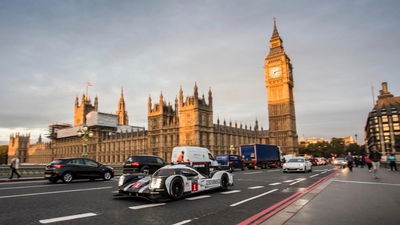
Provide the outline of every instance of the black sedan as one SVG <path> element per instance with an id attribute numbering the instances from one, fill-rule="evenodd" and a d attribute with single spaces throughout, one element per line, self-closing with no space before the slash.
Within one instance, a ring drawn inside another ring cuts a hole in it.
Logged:
<path id="1" fill-rule="evenodd" d="M 60 159 L 57 159 L 48 164 L 45 171 L 44 177 L 50 181 L 50 182 L 55 183 L 60 179 L 65 183 L 69 183 L 75 179 L 89 179 L 93 180 L 98 178 L 102 178 L 104 180 L 110 180 L 114 175 L 114 169 L 111 167 L 103 165 L 93 160 L 85 158 L 64 158 Z"/>

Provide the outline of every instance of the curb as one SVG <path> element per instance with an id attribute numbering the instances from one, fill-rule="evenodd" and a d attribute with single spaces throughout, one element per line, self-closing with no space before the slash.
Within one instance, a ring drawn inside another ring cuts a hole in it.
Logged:
<path id="1" fill-rule="evenodd" d="M 303 190 L 299 191 L 285 199 L 273 205 L 262 211 L 243 221 L 237 224 L 240 225 L 257 225 L 262 223 L 269 219 L 298 200 L 302 197 L 310 192 L 321 184 L 328 180 L 334 178 L 332 177 L 336 176 L 337 172 L 333 172 L 333 173 L 317 181 Z"/>

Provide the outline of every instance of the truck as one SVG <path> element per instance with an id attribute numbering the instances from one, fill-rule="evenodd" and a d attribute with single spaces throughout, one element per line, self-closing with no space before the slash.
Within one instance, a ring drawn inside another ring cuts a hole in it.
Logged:
<path id="1" fill-rule="evenodd" d="M 257 144 L 253 144 L 249 145 L 240 145 L 240 154 L 244 162 L 245 166 L 249 169 L 253 169 L 257 167 L 260 167 L 264 169 L 268 167 L 281 167 L 281 152 L 279 147 L 275 145 Z"/>

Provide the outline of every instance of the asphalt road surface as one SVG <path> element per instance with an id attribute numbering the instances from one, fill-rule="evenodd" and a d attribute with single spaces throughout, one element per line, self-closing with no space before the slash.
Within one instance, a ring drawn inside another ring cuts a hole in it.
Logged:
<path id="1" fill-rule="evenodd" d="M 138 198 L 114 198 L 111 192 L 116 190 L 117 177 L 110 181 L 74 181 L 69 184 L 51 184 L 43 180 L 0 183 L 0 225 L 31 224 L 164 224 L 236 224 L 288 197 L 298 191 L 309 186 L 320 179 L 335 171 L 329 166 L 313 167 L 313 172 L 307 173 L 284 173 L 279 169 L 234 171 L 234 186 L 227 192 L 215 191 L 209 191 L 189 196 L 182 200 L 157 203 Z"/>

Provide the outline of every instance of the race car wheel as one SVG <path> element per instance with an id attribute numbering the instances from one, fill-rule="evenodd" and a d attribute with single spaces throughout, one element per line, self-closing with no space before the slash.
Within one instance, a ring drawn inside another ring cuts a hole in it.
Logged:
<path id="1" fill-rule="evenodd" d="M 103 175 L 103 180 L 107 181 L 110 180 L 112 176 L 110 172 L 105 172 Z"/>
<path id="2" fill-rule="evenodd" d="M 170 194 L 169 194 L 171 199 L 179 199 L 183 197 L 184 193 L 184 186 L 182 178 L 178 177 L 176 177 L 172 179 L 170 186 Z"/>
<path id="3" fill-rule="evenodd" d="M 73 177 L 71 173 L 69 172 L 65 172 L 62 176 L 62 181 L 65 183 L 70 183 L 73 179 Z"/>
<path id="4" fill-rule="evenodd" d="M 227 174 L 223 174 L 221 178 L 221 189 L 224 191 L 228 190 L 229 179 Z"/>

